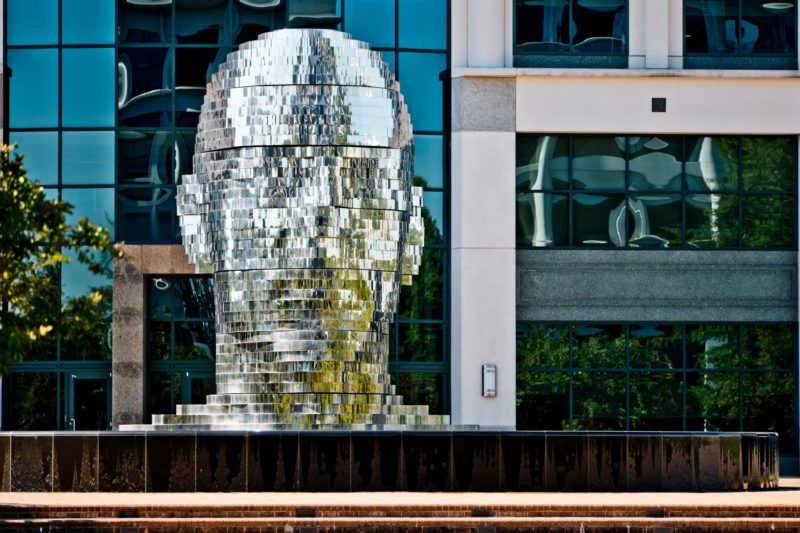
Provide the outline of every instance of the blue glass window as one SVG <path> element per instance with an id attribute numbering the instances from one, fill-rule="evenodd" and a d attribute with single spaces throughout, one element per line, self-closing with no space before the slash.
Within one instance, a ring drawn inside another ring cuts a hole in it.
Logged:
<path id="1" fill-rule="evenodd" d="M 10 88 L 10 128 L 58 127 L 58 53 L 56 49 L 38 49 L 28 50 L 8 50 L 8 63 L 13 72 Z"/>
<path id="2" fill-rule="evenodd" d="M 171 2 L 161 6 L 151 6 L 141 7 L 129 2 L 123 2 L 118 11 L 118 30 L 120 41 L 126 43 L 166 43 L 171 41 L 172 37 Z"/>
<path id="3" fill-rule="evenodd" d="M 107 288 L 111 286 L 112 281 L 110 275 L 98 275 L 90 271 L 86 265 L 78 262 L 75 250 L 65 249 L 61 252 L 71 260 L 62 264 L 61 274 L 62 300 L 66 300 L 71 298 L 88 295 L 94 290 L 102 288 Z"/>
<path id="4" fill-rule="evenodd" d="M 114 188 L 80 188 L 72 189 L 64 188 L 62 192 L 62 200 L 74 206 L 72 214 L 66 218 L 68 224 L 75 224 L 80 218 L 85 217 L 94 224 L 108 228 L 113 239 L 114 213 Z"/>
<path id="5" fill-rule="evenodd" d="M 92 132 L 80 131 L 78 132 L 63 132 L 62 137 L 62 184 L 114 184 L 114 132 L 110 131 Z"/>
<path id="6" fill-rule="evenodd" d="M 444 197 L 442 192 L 435 192 L 425 191 L 423 194 L 423 215 L 425 226 L 425 245 L 431 245 L 444 244 L 445 236 Z"/>
<path id="7" fill-rule="evenodd" d="M 415 177 L 418 177 L 425 181 L 423 186 L 433 188 L 443 188 L 443 170 L 442 166 L 443 154 L 443 140 L 441 136 L 435 135 L 417 135 L 414 139 L 415 147 L 414 170 Z"/>
<path id="8" fill-rule="evenodd" d="M 190 1 L 182 2 L 176 6 L 175 23 L 176 42 L 181 43 L 210 44 L 220 44 L 224 42 L 231 42 L 230 36 L 225 34 L 225 22 L 229 18 L 228 13 L 227 2 Z"/>
<path id="9" fill-rule="evenodd" d="M 345 8 L 345 31 L 352 34 L 354 38 L 367 41 L 374 47 L 394 47 L 395 35 L 395 9 L 394 0 L 347 0 Z"/>
<path id="10" fill-rule="evenodd" d="M 62 41 L 66 44 L 113 44 L 115 36 L 115 7 L 113 2 L 109 0 L 62 0 Z"/>
<path id="11" fill-rule="evenodd" d="M 8 45 L 33 45 L 58 44 L 58 0 L 7 0 L 8 12 L 7 11 L 8 20 L 14 22 L 7 25 Z"/>
<path id="12" fill-rule="evenodd" d="M 117 78 L 118 94 L 117 98 L 118 114 L 118 124 L 126 126 L 151 127 L 169 126 L 172 121 L 172 90 L 173 80 L 172 57 L 168 48 L 144 47 L 125 47 L 118 50 Z"/>
<path id="13" fill-rule="evenodd" d="M 404 48 L 445 49 L 447 45 L 446 40 L 446 30 L 447 26 L 446 19 L 446 0 L 399 0 L 399 47 Z"/>
<path id="14" fill-rule="evenodd" d="M 12 144 L 16 143 L 18 152 L 25 155 L 24 167 L 29 178 L 45 185 L 58 185 L 58 132 L 12 132 L 9 139 Z"/>
<path id="15" fill-rule="evenodd" d="M 387 62 L 389 66 L 390 72 L 396 73 L 396 53 L 387 51 L 382 51 L 381 54 L 383 60 Z"/>
<path id="16" fill-rule="evenodd" d="M 64 126 L 89 126 L 93 127 L 114 126 L 115 102 L 115 81 L 114 48 L 96 48 L 94 49 L 64 49 L 62 53 L 62 122 Z"/>
<path id="17" fill-rule="evenodd" d="M 446 54 L 400 52 L 399 57 L 399 71 L 402 91 L 405 97 L 411 116 L 411 121 L 415 131 L 437 131 L 442 129 L 443 101 L 443 90 L 441 82 L 438 78 L 439 73 L 446 69 Z"/>

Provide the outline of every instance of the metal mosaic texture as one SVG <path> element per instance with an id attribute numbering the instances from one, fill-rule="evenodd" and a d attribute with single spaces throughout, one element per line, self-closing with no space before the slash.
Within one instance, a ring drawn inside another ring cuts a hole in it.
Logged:
<path id="1" fill-rule="evenodd" d="M 229 55 L 207 87 L 196 139 L 193 174 L 184 176 L 176 197 L 185 248 L 198 271 L 214 273 L 216 314 L 216 393 L 207 397 L 207 404 L 179 405 L 175 415 L 153 415 L 153 425 L 123 427 L 131 429 L 450 429 L 448 416 L 428 414 L 428 406 L 404 405 L 388 374 L 390 322 L 394 319 L 401 283 L 409 284 L 419 268 L 424 238 L 421 189 L 413 186 L 413 147 L 411 122 L 399 86 L 381 56 L 366 44 L 338 31 L 289 29 L 264 34 Z"/>

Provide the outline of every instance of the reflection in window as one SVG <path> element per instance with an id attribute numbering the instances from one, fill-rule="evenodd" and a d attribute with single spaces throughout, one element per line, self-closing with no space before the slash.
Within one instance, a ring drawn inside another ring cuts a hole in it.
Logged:
<path id="1" fill-rule="evenodd" d="M 176 4 L 175 17 L 175 30 L 177 43 L 188 44 L 219 44 L 231 41 L 231 36 L 224 33 L 228 16 L 227 2 L 180 2 Z"/>
<path id="2" fill-rule="evenodd" d="M 686 179 L 687 188 L 692 191 L 702 192 L 711 191 L 727 191 L 736 192 L 738 188 L 738 138 L 732 137 L 687 137 Z"/>
<path id="3" fill-rule="evenodd" d="M 422 256 L 422 262 L 419 274 L 414 278 L 412 286 L 402 286 L 398 308 L 398 316 L 404 319 L 425 319 L 440 320 L 444 317 L 443 296 L 444 292 L 445 250 L 432 248 L 426 248 Z"/>
<path id="4" fill-rule="evenodd" d="M 625 158 L 625 137 L 575 137 L 573 141 L 572 168 L 573 188 L 580 189 L 624 190 L 626 165 Z"/>
<path id="5" fill-rule="evenodd" d="M 349 33 L 356 39 L 368 41 L 373 47 L 394 47 L 395 41 L 395 0 L 346 0 L 344 30 Z M 417 25 L 419 18 L 413 21 L 415 29 L 419 30 Z M 401 9 L 408 9 L 402 6 Z"/>
<path id="6" fill-rule="evenodd" d="M 62 189 L 62 200 L 74 206 L 73 213 L 67 216 L 67 223 L 72 224 L 77 223 L 79 218 L 84 217 L 94 224 L 108 228 L 112 239 L 114 239 L 114 188 L 83 188 L 79 189 Z"/>
<path id="7" fill-rule="evenodd" d="M 24 166 L 29 179 L 38 181 L 44 185 L 58 185 L 58 132 L 12 132 L 9 138 L 10 144 L 17 144 L 17 153 L 25 156 Z"/>
<path id="8" fill-rule="evenodd" d="M 74 132 L 62 132 L 62 184 L 114 184 L 114 131 L 100 131 L 94 132 L 86 131 Z"/>
<path id="9" fill-rule="evenodd" d="M 749 248 L 766 248 L 775 247 L 788 248 L 795 245 L 794 223 L 796 210 L 794 197 L 775 195 L 767 195 L 761 196 L 747 195 L 742 198 L 743 217 L 742 222 L 742 246 Z"/>
<path id="10" fill-rule="evenodd" d="M 682 164 L 683 160 L 682 139 L 678 137 L 658 136 L 628 137 L 629 179 L 629 186 L 631 190 L 642 191 L 681 191 Z"/>
<path id="11" fill-rule="evenodd" d="M 114 59 L 115 53 L 113 48 L 70 49 L 62 50 L 62 126 L 86 126 L 93 127 L 114 126 L 115 100 L 115 74 Z"/>
<path id="12" fill-rule="evenodd" d="M 177 48 L 176 52 L 175 79 L 176 77 L 175 102 L 177 126 L 197 127 L 200 111 L 206 91 L 206 84 L 210 81 L 212 74 L 216 72 L 230 50 L 225 48 Z"/>
<path id="13" fill-rule="evenodd" d="M 167 48 L 120 48 L 118 52 L 117 77 L 118 91 L 117 103 L 119 124 L 126 126 L 142 126 L 155 127 L 169 125 L 171 121 L 172 109 L 172 62 Z"/>
<path id="14" fill-rule="evenodd" d="M 405 403 L 409 405 L 429 405 L 429 414 L 443 414 L 444 408 L 443 374 L 438 373 L 431 373 L 415 372 L 413 373 L 400 373 L 398 377 L 397 390 L 398 394 L 403 396 Z"/>
<path id="15" fill-rule="evenodd" d="M 6 0 L 8 20 L 15 22 L 7 25 L 7 37 L 9 45 L 49 45 L 58 43 L 58 15 L 59 11 L 58 0 Z M 17 75 L 16 68 L 13 76 Z"/>
<path id="16" fill-rule="evenodd" d="M 10 393 L 9 409 L 7 425 L 8 429 L 34 431 L 54 430 L 57 426 L 57 384 L 57 373 L 32 372 L 30 373 L 13 373 L 8 376 Z"/>
<path id="17" fill-rule="evenodd" d="M 761 372 L 744 374 L 742 388 L 743 397 L 742 430 L 747 431 L 771 431 L 779 433 L 779 444 L 780 452 L 789 454 L 796 453 L 795 445 L 797 441 L 796 414 L 797 407 L 796 392 L 796 374 L 789 372 Z"/>
<path id="18" fill-rule="evenodd" d="M 11 128 L 25 128 L 58 127 L 58 51 L 54 49 L 14 49 L 7 52 L 8 64 L 13 72 L 10 82 L 10 105 L 9 114 Z"/>
<path id="19" fill-rule="evenodd" d="M 573 237 L 573 246 L 612 246 L 621 247 L 627 244 L 626 200 L 624 194 L 576 194 L 572 196 Z"/>
<path id="20" fill-rule="evenodd" d="M 118 10 L 118 20 L 120 41 L 124 43 L 169 43 L 172 39 L 171 2 L 144 6 L 135 0 L 120 0 L 121 4 Z"/>
<path id="21" fill-rule="evenodd" d="M 62 39 L 64 44 L 114 44 L 115 34 L 115 6 L 113 1 L 105 0 L 62 0 Z"/>
<path id="22" fill-rule="evenodd" d="M 443 140 L 441 136 L 437 135 L 416 135 L 414 138 L 414 173 L 417 181 L 422 180 L 419 184 L 427 188 L 442 188 L 444 184 L 442 163 L 443 159 Z"/>
<path id="23" fill-rule="evenodd" d="M 686 34 L 685 40 L 686 54 L 731 55 L 749 56 L 756 55 L 769 55 L 780 56 L 795 55 L 796 47 L 797 13 L 795 4 L 788 2 L 765 2 L 761 0 L 685 0 L 684 7 Z"/>
<path id="24" fill-rule="evenodd" d="M 624 327 L 613 325 L 581 325 L 576 327 L 573 336 L 573 365 L 578 368 L 620 368 L 625 366 L 626 356 L 626 335 Z"/>
<path id="25" fill-rule="evenodd" d="M 630 376 L 630 409 L 629 426 L 632 431 L 681 431 L 683 427 L 683 419 L 682 374 L 675 372 L 632 372 Z"/>
<path id="26" fill-rule="evenodd" d="M 399 347 L 398 356 L 399 360 L 416 362 L 427 361 L 442 361 L 444 337 L 443 325 L 438 324 L 398 323 L 399 333 Z"/>
<path id="27" fill-rule="evenodd" d="M 791 324 L 768 325 L 764 324 L 555 324 L 519 322 L 517 326 L 517 428 L 526 430 L 567 429 L 573 430 L 622 429 L 653 431 L 779 431 L 781 436 L 781 454 L 797 454 L 798 440 L 796 425 L 797 363 L 796 357 L 797 327 Z"/>
<path id="28" fill-rule="evenodd" d="M 687 247 L 700 248 L 732 247 L 737 245 L 739 240 L 739 232 L 738 195 L 724 194 L 690 194 L 685 197 L 686 213 L 686 243 Z"/>
<path id="29" fill-rule="evenodd" d="M 515 20 L 515 62 L 524 61 L 524 55 L 584 55 L 623 56 L 627 50 L 627 0 L 516 0 Z M 520 66 L 536 66 L 526 63 Z"/>
<path id="30" fill-rule="evenodd" d="M 572 331 L 572 326 L 518 323 L 516 338 L 517 369 L 544 368 L 561 368 L 568 367 L 570 363 L 570 335 Z"/>
<path id="31" fill-rule="evenodd" d="M 518 137 L 517 146 L 517 158 L 516 181 L 518 190 L 535 190 L 566 189 L 569 185 L 569 138 L 564 136 L 551 136 L 524 136 Z"/>
<path id="32" fill-rule="evenodd" d="M 120 160 L 118 182 L 127 185 L 162 185 L 173 184 L 175 180 L 176 146 L 180 141 L 170 132 L 153 132 L 121 131 L 118 138 L 118 147 Z M 186 157 L 185 146 L 179 146 L 183 150 Z"/>
<path id="33" fill-rule="evenodd" d="M 517 232 L 518 244 L 522 246 L 545 247 L 569 245 L 569 229 L 568 225 L 569 215 L 569 205 L 568 196 L 560 194 L 530 193 L 517 193 Z"/>
<path id="34" fill-rule="evenodd" d="M 628 227 L 629 231 L 628 246 L 636 248 L 663 248 L 680 246 L 682 242 L 682 226 L 681 195 L 631 195 L 628 199 L 627 207 L 629 215 Z"/>
<path id="35" fill-rule="evenodd" d="M 788 136 L 758 137 L 637 136 L 554 136 L 518 135 L 516 172 L 517 210 L 516 238 L 519 247 L 568 246 L 651 248 L 791 248 L 795 246 L 794 214 L 796 198 L 797 139 Z"/>
<path id="36" fill-rule="evenodd" d="M 149 413 L 173 413 L 177 403 L 204 403 L 206 395 L 215 392 L 214 366 L 215 362 L 215 342 L 213 284 L 211 277 L 189 276 L 161 276 L 147 278 L 147 313 L 148 409 Z"/>
<path id="37" fill-rule="evenodd" d="M 569 376 L 559 372 L 522 372 L 517 374 L 516 386 L 517 396 L 517 417 L 516 421 L 518 429 L 559 430 L 569 429 L 570 419 L 569 415 L 570 397 Z"/>
<path id="38" fill-rule="evenodd" d="M 443 91 L 442 84 L 439 78 L 439 73 L 446 69 L 446 54 L 399 52 L 399 73 L 402 90 L 411 116 L 411 120 L 415 131 L 438 131 L 442 129 L 443 121 Z"/>
<path id="39" fill-rule="evenodd" d="M 423 206 L 422 213 L 425 230 L 425 244 L 430 245 L 443 244 L 445 240 L 444 227 L 444 195 L 442 192 L 430 191 L 423 191 Z"/>
<path id="40" fill-rule="evenodd" d="M 740 413 L 739 404 L 741 395 L 740 382 L 741 375 L 736 372 L 710 371 L 708 372 L 687 372 L 687 383 L 686 429 L 690 431 L 738 431 L 740 427 Z"/>
<path id="41" fill-rule="evenodd" d="M 686 367 L 691 368 L 701 369 L 734 368 L 739 367 L 738 328 L 730 325 L 686 325 Z"/>
<path id="42" fill-rule="evenodd" d="M 573 414 L 572 427 L 576 430 L 624 430 L 626 426 L 626 377 L 624 373 L 614 372 L 590 372 L 580 371 L 573 374 Z"/>
<path id="43" fill-rule="evenodd" d="M 399 5 L 399 47 L 404 48 L 439 49 L 447 49 L 446 37 L 447 19 L 447 0 L 400 0 Z"/>
<path id="44" fill-rule="evenodd" d="M 176 214 L 175 207 L 175 187 L 147 187 L 145 188 L 118 188 L 117 193 L 117 204 L 120 228 L 118 238 L 129 243 L 159 242 L 163 243 L 180 242 L 180 236 L 175 234 L 179 231 L 175 223 Z"/>

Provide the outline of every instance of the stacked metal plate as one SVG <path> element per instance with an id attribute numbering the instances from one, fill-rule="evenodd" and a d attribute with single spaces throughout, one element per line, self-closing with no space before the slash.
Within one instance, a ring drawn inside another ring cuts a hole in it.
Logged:
<path id="1" fill-rule="evenodd" d="M 404 405 L 388 373 L 390 323 L 394 318 L 401 283 L 408 284 L 419 269 L 424 238 L 421 189 L 414 187 L 412 125 L 398 84 L 381 57 L 366 44 L 337 31 L 289 29 L 264 34 L 229 55 L 207 87 L 196 140 L 193 175 L 185 175 L 176 195 L 186 252 L 199 271 L 214 273 L 216 314 L 217 392 L 200 405 L 178 405 L 176 415 L 154 415 L 152 426 L 127 426 L 123 429 L 450 429 L 448 416 L 428 414 L 428 406 Z"/>

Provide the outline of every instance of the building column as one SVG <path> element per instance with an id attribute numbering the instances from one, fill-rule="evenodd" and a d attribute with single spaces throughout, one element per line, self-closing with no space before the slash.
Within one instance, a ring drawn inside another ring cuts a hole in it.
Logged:
<path id="1" fill-rule="evenodd" d="M 144 402 L 145 345 L 144 328 L 146 310 L 145 298 L 144 275 L 138 266 L 141 262 L 141 246 L 124 246 L 125 259 L 114 260 L 113 287 L 113 296 L 112 393 L 112 426 L 115 430 L 122 424 L 134 424 L 143 422 Z"/>
<path id="2" fill-rule="evenodd" d="M 189 275 L 195 273 L 194 266 L 189 264 L 182 245 L 124 245 L 124 258 L 114 261 L 113 292 L 112 399 L 112 427 L 117 430 L 120 424 L 144 424 L 145 402 L 145 378 L 147 369 L 146 352 L 146 327 L 147 305 L 145 275 Z"/>
<path id="3" fill-rule="evenodd" d="M 451 202 L 452 253 L 451 276 L 452 305 L 451 328 L 451 401 L 453 422 L 457 424 L 476 424 L 484 428 L 514 428 L 516 415 L 515 290 L 515 211 L 514 198 L 515 176 L 515 79 L 457 78 L 453 80 L 453 112 Z M 497 368 L 497 396 L 482 397 L 482 364 L 494 364 Z"/>
<path id="4" fill-rule="evenodd" d="M 629 68 L 634 69 L 680 69 L 683 65 L 682 57 L 683 51 L 683 0 L 632 0 L 629 4 Z"/>

